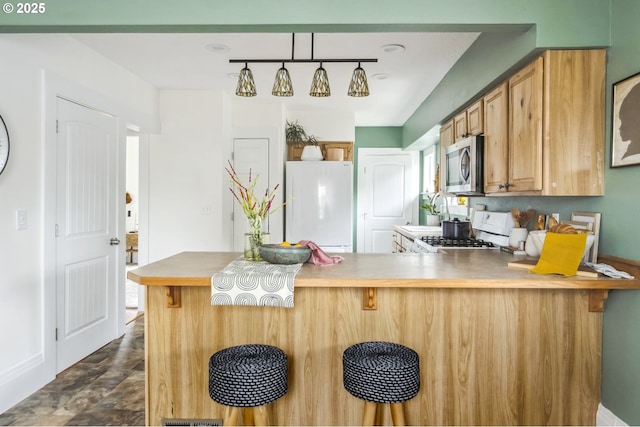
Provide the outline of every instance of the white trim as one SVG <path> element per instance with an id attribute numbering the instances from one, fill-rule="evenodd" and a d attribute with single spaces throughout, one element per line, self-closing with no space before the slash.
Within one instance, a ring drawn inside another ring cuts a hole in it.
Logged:
<path id="1" fill-rule="evenodd" d="M 8 383 L 15 380 L 24 375 L 44 362 L 44 354 L 40 352 L 25 360 L 20 363 L 13 366 L 0 373 L 0 386 L 3 386 Z"/>
<path id="2" fill-rule="evenodd" d="M 628 425 L 600 403 L 596 414 L 596 426 L 628 426 Z"/>
<path id="3" fill-rule="evenodd" d="M 36 391 L 44 386 L 55 378 L 55 369 L 50 369 L 50 363 L 44 359 L 44 353 L 40 352 L 27 359 L 22 363 L 13 367 L 9 370 L 3 372 L 0 378 L 0 413 L 3 413 Z"/>

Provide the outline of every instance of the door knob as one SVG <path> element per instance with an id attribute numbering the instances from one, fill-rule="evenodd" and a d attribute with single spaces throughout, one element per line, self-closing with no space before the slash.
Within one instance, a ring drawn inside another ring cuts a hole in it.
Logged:
<path id="1" fill-rule="evenodd" d="M 110 245 L 113 246 L 118 245 L 120 244 L 120 240 L 116 237 L 115 238 L 111 238 L 110 241 Z"/>

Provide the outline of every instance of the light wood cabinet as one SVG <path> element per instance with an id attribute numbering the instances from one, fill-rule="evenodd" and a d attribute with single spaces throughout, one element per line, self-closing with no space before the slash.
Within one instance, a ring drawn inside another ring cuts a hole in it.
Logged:
<path id="1" fill-rule="evenodd" d="M 508 91 L 508 84 L 506 81 L 485 95 L 483 99 L 484 109 L 484 189 L 485 193 L 492 193 L 501 191 L 505 183 L 508 182 L 508 161 L 509 149 L 508 144 L 509 140 L 508 135 L 508 108 L 509 104 Z"/>
<path id="2" fill-rule="evenodd" d="M 439 167 L 440 176 L 438 188 L 436 190 L 441 192 L 445 192 L 446 178 L 445 174 L 446 170 L 446 167 L 444 167 L 446 160 L 446 149 L 454 143 L 454 121 L 453 119 L 441 126 L 440 131 L 440 169 Z"/>
<path id="3" fill-rule="evenodd" d="M 453 120 L 454 126 L 454 140 L 457 141 L 466 137 L 478 135 L 483 133 L 484 124 L 483 117 L 483 100 L 481 99 L 472 104 L 466 109 L 455 116 Z"/>
<path id="4" fill-rule="evenodd" d="M 543 120 L 543 58 L 539 57 L 533 62 L 514 75 L 508 80 L 509 104 L 509 124 L 508 128 L 509 144 L 509 178 L 503 187 L 507 191 L 542 191 L 542 142 Z"/>
<path id="5" fill-rule="evenodd" d="M 496 88 L 484 97 L 485 117 L 485 190 L 487 194 L 574 196 L 595 196 L 604 194 L 604 94 L 606 55 L 605 50 L 549 50 L 508 79 L 508 123 L 506 151 L 503 140 L 504 125 L 500 123 L 500 116 L 504 121 L 504 87 Z"/>

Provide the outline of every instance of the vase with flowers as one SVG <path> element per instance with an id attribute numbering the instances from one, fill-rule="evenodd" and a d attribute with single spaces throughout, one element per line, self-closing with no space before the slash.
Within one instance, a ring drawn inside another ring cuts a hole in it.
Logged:
<path id="1" fill-rule="evenodd" d="M 284 203 L 276 207 L 273 204 L 279 183 L 272 190 L 266 189 L 261 199 L 256 196 L 255 191 L 259 176 L 252 176 L 251 170 L 249 170 L 248 181 L 246 185 L 242 182 L 229 160 L 228 165 L 225 169 L 230 178 L 231 184 L 230 190 L 236 200 L 240 205 L 249 223 L 249 231 L 245 237 L 244 259 L 248 261 L 261 261 L 260 250 L 260 246 L 264 243 L 265 233 L 263 233 L 263 222 L 269 215 L 277 210 L 284 205 Z"/>

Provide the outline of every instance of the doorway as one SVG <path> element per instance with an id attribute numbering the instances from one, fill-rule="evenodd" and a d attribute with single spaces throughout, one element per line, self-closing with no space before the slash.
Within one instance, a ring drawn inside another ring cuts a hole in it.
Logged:
<path id="1" fill-rule="evenodd" d="M 118 201 L 117 179 L 119 174 L 118 149 L 118 119 L 110 114 L 57 96 L 56 103 L 56 113 L 55 164 L 53 177 L 55 184 L 55 258 L 56 320 L 56 372 L 60 372 L 115 338 L 118 330 L 118 311 L 116 305 L 118 286 L 122 283 L 119 276 L 118 213 L 122 206 Z"/>
<path id="2" fill-rule="evenodd" d="M 139 241 L 139 223 L 140 201 L 139 170 L 139 163 L 140 143 L 138 133 L 132 130 L 128 130 L 126 142 L 126 199 L 125 218 L 124 218 L 126 238 L 125 237 L 126 269 L 127 272 L 138 267 L 139 263 L 138 253 Z M 125 281 L 125 323 L 129 323 L 142 314 L 142 302 L 144 298 L 144 288 L 127 279 Z"/>
<path id="3" fill-rule="evenodd" d="M 269 179 L 270 175 L 269 170 L 270 166 L 269 159 L 269 138 L 234 138 L 233 143 L 233 166 L 243 183 L 248 184 L 250 175 L 252 180 L 258 179 L 259 184 L 257 188 L 258 194 L 265 188 L 270 188 L 270 184 Z M 234 202 L 232 214 L 233 222 L 233 245 L 232 250 L 239 252 L 244 251 L 244 243 L 245 233 L 249 231 L 249 225 L 245 215 L 239 205 Z M 269 217 L 267 217 L 266 224 L 263 224 L 263 231 L 269 232 Z"/>
<path id="4" fill-rule="evenodd" d="M 357 252 L 393 253 L 393 230 L 395 225 L 403 225 L 418 222 L 418 203 L 419 159 L 418 152 L 392 148 L 360 148 L 358 152 L 358 181 Z"/>

